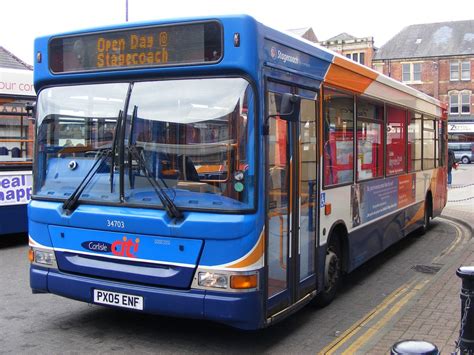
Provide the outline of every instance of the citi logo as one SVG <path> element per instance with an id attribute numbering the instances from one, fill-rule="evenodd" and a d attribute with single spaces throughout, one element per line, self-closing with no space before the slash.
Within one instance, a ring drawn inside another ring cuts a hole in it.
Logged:
<path id="1" fill-rule="evenodd" d="M 125 235 L 121 240 L 114 241 L 111 246 L 111 250 L 114 255 L 121 256 L 125 256 L 130 258 L 134 258 L 136 257 L 133 253 L 137 253 L 139 245 L 139 238 L 136 238 L 134 243 L 131 238 L 129 241 Z"/>

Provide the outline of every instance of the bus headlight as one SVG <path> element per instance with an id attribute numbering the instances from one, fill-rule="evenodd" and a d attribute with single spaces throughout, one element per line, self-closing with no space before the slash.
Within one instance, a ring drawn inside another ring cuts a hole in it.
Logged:
<path id="1" fill-rule="evenodd" d="M 259 282 L 258 271 L 235 271 L 204 269 L 198 269 L 195 275 L 191 288 L 206 289 L 212 288 L 220 291 L 231 292 L 251 292 L 259 289 Z"/>
<path id="2" fill-rule="evenodd" d="M 198 277 L 198 282 L 199 286 L 208 287 L 221 288 L 225 289 L 228 288 L 228 279 L 226 275 L 217 273 L 205 272 L 199 272 Z"/>
<path id="3" fill-rule="evenodd" d="M 52 267 L 57 268 L 56 260 L 55 256 L 54 251 L 50 250 L 38 249 L 34 248 L 30 248 L 29 253 L 29 259 L 31 263 L 37 264 L 43 266 Z"/>

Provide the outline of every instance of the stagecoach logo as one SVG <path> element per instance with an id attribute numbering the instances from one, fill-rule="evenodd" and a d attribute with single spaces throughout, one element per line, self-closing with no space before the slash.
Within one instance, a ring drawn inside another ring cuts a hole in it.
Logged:
<path id="1" fill-rule="evenodd" d="M 81 244 L 82 247 L 86 249 L 91 251 L 103 253 L 107 253 L 112 251 L 112 245 L 109 243 L 107 243 L 99 241 L 86 241 Z"/>
<path id="2" fill-rule="evenodd" d="M 272 59 L 276 60 L 276 59 L 280 60 L 285 63 L 288 62 L 295 64 L 300 64 L 300 60 L 299 60 L 298 56 L 291 55 L 284 52 L 278 49 L 275 48 L 277 47 L 272 46 L 270 50 L 270 54 L 272 58 Z"/>
<path id="3" fill-rule="evenodd" d="M 275 47 L 272 47 L 271 50 L 271 57 L 274 59 L 276 59 L 277 55 L 277 51 Z"/>
<path id="4" fill-rule="evenodd" d="M 122 240 L 118 240 L 113 242 L 111 248 L 113 254 L 119 256 L 125 256 L 130 258 L 134 258 L 137 257 L 133 254 L 137 253 L 139 245 L 139 238 L 135 238 L 135 242 L 131 240 L 127 240 L 127 236 L 123 236 Z"/>

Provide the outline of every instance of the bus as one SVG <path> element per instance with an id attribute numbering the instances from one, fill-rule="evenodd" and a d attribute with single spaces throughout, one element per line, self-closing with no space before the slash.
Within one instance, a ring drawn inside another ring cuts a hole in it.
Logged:
<path id="1" fill-rule="evenodd" d="M 28 70 L 5 68 L 0 68 L 0 236 L 27 232 L 28 223 L 27 214 L 27 207 L 32 191 L 32 166 L 34 130 L 34 123 L 27 108 L 36 101 L 33 85 L 33 70 Z"/>
<path id="2" fill-rule="evenodd" d="M 272 325 L 310 302 L 326 306 L 335 296 L 343 273 L 348 273 L 416 229 L 427 230 L 432 218 L 438 216 L 446 203 L 447 186 L 446 107 L 433 98 L 312 43 L 268 27 L 245 15 L 128 24 L 43 37 L 35 40 L 35 73 L 37 133 L 33 193 L 29 206 L 30 284 L 34 293 L 49 293 L 89 303 L 166 316 L 211 320 L 242 329 L 256 329 Z"/>

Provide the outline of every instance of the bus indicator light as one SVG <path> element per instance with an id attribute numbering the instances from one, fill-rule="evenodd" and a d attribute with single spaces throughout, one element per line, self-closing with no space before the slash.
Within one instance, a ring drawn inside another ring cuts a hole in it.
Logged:
<path id="1" fill-rule="evenodd" d="M 34 262 L 34 251 L 31 247 L 28 252 L 28 258 L 31 263 Z"/>
<path id="2" fill-rule="evenodd" d="M 234 43 L 234 47 L 240 47 L 240 33 L 234 33 L 233 41 Z"/>
<path id="3" fill-rule="evenodd" d="M 332 211 L 332 207 L 331 203 L 326 203 L 325 206 L 325 215 L 330 215 Z"/>
<path id="4" fill-rule="evenodd" d="M 251 275 L 232 275 L 230 278 L 230 284 L 231 288 L 236 289 L 252 289 L 257 287 L 257 274 L 253 274 Z"/>

